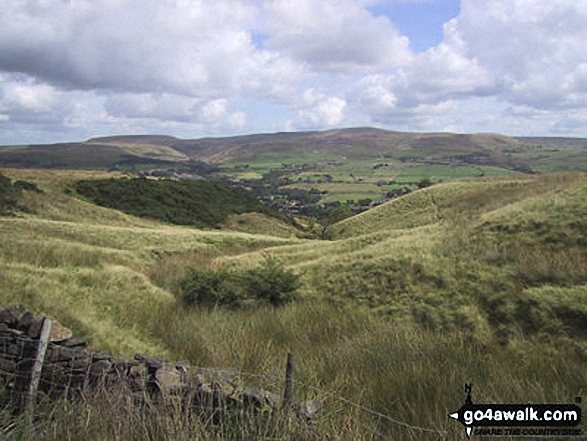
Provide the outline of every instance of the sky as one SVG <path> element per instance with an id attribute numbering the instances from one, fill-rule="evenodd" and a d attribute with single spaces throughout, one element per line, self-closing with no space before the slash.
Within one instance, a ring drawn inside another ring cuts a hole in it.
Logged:
<path id="1" fill-rule="evenodd" d="M 2 0 L 0 11 L 0 144 L 52 143 L 119 134 L 163 134 L 186 138 L 368 126 L 398 131 L 475 133 L 490 132 L 518 136 L 587 136 L 587 0 Z"/>

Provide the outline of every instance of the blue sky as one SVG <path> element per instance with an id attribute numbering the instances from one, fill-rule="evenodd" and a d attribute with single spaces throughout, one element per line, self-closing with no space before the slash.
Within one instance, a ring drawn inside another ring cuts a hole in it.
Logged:
<path id="1" fill-rule="evenodd" d="M 460 0 L 430 1 L 423 1 L 417 2 L 382 2 L 369 6 L 368 9 L 374 16 L 385 15 L 392 21 L 402 34 L 410 38 L 410 47 L 417 52 L 422 52 L 442 42 L 443 36 L 443 27 L 446 22 L 458 15 L 460 8 Z"/>
<path id="2" fill-rule="evenodd" d="M 371 126 L 394 130 L 422 132 L 441 131 L 464 133 L 495 132 L 510 135 L 560 136 L 587 136 L 587 0 L 166 0 L 4 0 L 0 13 L 0 144 L 42 143 L 81 140 L 100 135 L 157 133 L 189 138 L 265 132 L 315 130 L 356 126 Z"/>

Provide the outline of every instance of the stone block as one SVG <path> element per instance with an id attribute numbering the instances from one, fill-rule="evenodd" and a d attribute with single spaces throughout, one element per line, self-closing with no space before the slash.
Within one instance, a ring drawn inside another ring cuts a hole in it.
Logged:
<path id="1" fill-rule="evenodd" d="M 21 342 L 15 340 L 8 342 L 2 347 L 4 355 L 5 356 L 19 357 L 22 354 L 28 353 L 25 347 L 25 342 L 21 341 Z"/>
<path id="2" fill-rule="evenodd" d="M 0 357 L 0 370 L 1 370 L 14 373 L 16 370 L 17 365 L 15 360 L 11 358 Z"/>
<path id="3" fill-rule="evenodd" d="M 101 352 L 97 352 L 92 354 L 92 360 L 93 362 L 100 361 L 105 361 L 103 360 L 109 361 L 112 359 L 111 355 L 106 353 Z"/>
<path id="4" fill-rule="evenodd" d="M 47 350 L 46 357 L 50 362 L 58 363 L 65 362 L 69 362 L 76 359 L 84 359 L 88 364 L 91 360 L 91 355 L 82 351 L 72 348 L 62 346 L 54 345 L 54 344 L 49 346 Z"/>
<path id="5" fill-rule="evenodd" d="M 34 315 L 31 312 L 27 311 L 19 318 L 17 325 L 16 323 L 16 329 L 17 329 L 26 333 L 32 324 L 35 319 Z"/>
<path id="6" fill-rule="evenodd" d="M 52 323 L 51 330 L 49 336 L 49 341 L 54 342 L 59 342 L 71 338 L 72 334 L 71 330 L 66 327 L 62 325 L 57 321 L 52 319 Z"/>
<path id="7" fill-rule="evenodd" d="M 299 403 L 299 408 L 296 410 L 309 421 L 314 420 L 321 409 L 321 403 L 317 400 L 310 400 Z"/>
<path id="8" fill-rule="evenodd" d="M 0 311 L 0 323 L 5 323 L 8 327 L 12 329 L 16 329 L 19 321 L 25 313 L 26 309 L 21 305 L 17 305 L 19 306 L 14 306 L 4 310 Z"/>
<path id="9" fill-rule="evenodd" d="M 159 368 L 156 371 L 153 379 L 160 393 L 165 396 L 172 394 L 176 394 L 181 393 L 182 388 L 184 385 L 181 379 L 181 374 L 173 365 L 164 365 Z"/>
<path id="10" fill-rule="evenodd" d="M 134 365 L 131 365 L 128 371 L 127 383 L 133 392 L 144 391 L 146 390 L 146 388 L 148 377 L 148 371 L 147 367 L 143 364 L 138 364 Z"/>
<path id="11" fill-rule="evenodd" d="M 151 369 L 154 370 L 161 368 L 164 364 L 163 360 L 162 359 L 145 356 L 141 354 L 135 354 L 134 359 L 135 360 L 145 364 L 146 365 Z"/>
<path id="12" fill-rule="evenodd" d="M 59 345 L 70 348 L 86 348 L 88 344 L 87 340 L 81 337 L 75 336 L 73 336 L 69 338 L 55 343 Z"/>
<path id="13" fill-rule="evenodd" d="M 106 360 L 101 360 L 99 361 L 93 362 L 90 368 L 90 373 L 92 377 L 96 380 L 104 379 L 110 370 L 112 365 L 110 361 Z"/>

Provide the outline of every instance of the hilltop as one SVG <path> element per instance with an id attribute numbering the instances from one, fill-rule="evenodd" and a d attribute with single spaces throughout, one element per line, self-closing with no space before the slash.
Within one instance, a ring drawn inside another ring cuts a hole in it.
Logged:
<path id="1" fill-rule="evenodd" d="M 4 166 L 96 169 L 133 164 L 155 165 L 183 164 L 190 160 L 203 161 L 210 164 L 219 164 L 253 161 L 271 155 L 285 154 L 284 163 L 291 163 L 292 155 L 298 155 L 298 160 L 315 158 L 318 162 L 352 160 L 381 159 L 442 164 L 469 164 L 491 166 L 520 171 L 544 171 L 546 155 L 559 160 L 569 155 L 573 157 L 587 148 L 587 140 L 568 138 L 537 138 L 509 137 L 496 134 L 410 133 L 395 132 L 371 128 L 352 128 L 315 132 L 299 132 L 249 135 L 230 137 L 187 140 L 161 135 L 129 135 L 95 138 L 82 142 L 0 147 L 0 161 Z M 552 171 L 565 171 L 585 168 L 585 160 L 579 164 L 574 162 L 551 164 Z"/>
<path id="2" fill-rule="evenodd" d="M 535 138 L 509 137 L 496 134 L 406 133 L 370 128 L 351 128 L 314 132 L 300 132 L 265 134 L 187 140 L 163 135 L 131 135 L 100 137 L 77 143 L 0 147 L 0 165 L 24 168 L 105 170 L 137 175 L 179 179 L 203 179 L 222 182 L 242 191 L 249 192 L 271 209 L 293 216 L 311 218 L 323 228 L 332 223 L 431 184 L 462 179 L 507 175 L 587 170 L 587 140 L 570 138 Z"/>

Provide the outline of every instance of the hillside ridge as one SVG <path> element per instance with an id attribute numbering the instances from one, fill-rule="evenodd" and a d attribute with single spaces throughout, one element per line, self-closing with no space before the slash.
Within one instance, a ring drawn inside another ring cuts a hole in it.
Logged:
<path id="1" fill-rule="evenodd" d="M 168 163 L 178 163 L 188 159 L 220 164 L 229 161 L 247 161 L 264 155 L 284 152 L 329 153 L 334 159 L 349 158 L 362 159 L 393 158 L 405 161 L 432 161 L 436 163 L 459 163 L 493 165 L 523 171 L 538 171 L 542 157 L 534 153 L 541 148 L 555 149 L 549 153 L 557 157 L 587 151 L 587 139 L 577 138 L 513 137 L 497 134 L 419 133 L 390 131 L 371 127 L 356 127 L 321 131 L 264 133 L 224 137 L 209 137 L 194 139 L 182 139 L 165 135 L 127 135 L 96 137 L 80 142 L 18 146 L 0 146 L 0 164 L 9 167 L 34 168 L 75 168 L 100 169 L 132 163 L 149 164 L 153 167 Z M 555 171 L 564 171 L 564 167 L 560 165 Z M 142 152 L 139 146 L 146 146 Z"/>

